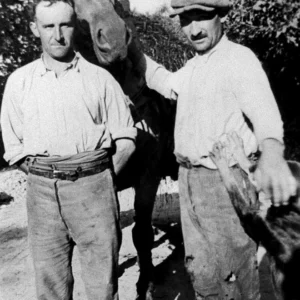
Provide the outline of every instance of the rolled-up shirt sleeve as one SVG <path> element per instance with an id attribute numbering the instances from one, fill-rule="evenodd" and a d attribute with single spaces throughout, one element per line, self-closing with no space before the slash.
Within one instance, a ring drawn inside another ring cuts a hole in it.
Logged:
<path id="1" fill-rule="evenodd" d="M 103 120 L 106 124 L 113 140 L 122 139 L 130 139 L 135 141 L 137 135 L 137 131 L 134 126 L 134 122 L 131 115 L 129 105 L 130 101 L 128 97 L 124 94 L 120 86 L 113 78 L 109 76 L 106 81 L 105 88 L 105 93 L 104 98 L 105 104 L 103 108 L 105 111 L 102 112 Z"/>
<path id="2" fill-rule="evenodd" d="M 239 56 L 234 58 L 233 64 L 235 67 L 233 71 L 236 75 L 233 83 L 234 87 L 235 95 L 240 103 L 242 110 L 251 122 L 254 128 L 254 133 L 260 146 L 264 139 L 273 138 L 283 143 L 283 124 L 280 113 L 266 74 L 262 67 L 260 62 L 252 51 L 246 48 L 242 48 Z"/>
<path id="3" fill-rule="evenodd" d="M 2 136 L 5 150 L 4 159 L 9 162 L 9 165 L 12 165 L 18 161 L 23 158 L 23 114 L 21 109 L 22 93 L 22 79 L 17 77 L 15 72 L 8 79 L 6 85 L 2 102 L 1 113 L 1 124 Z"/>
<path id="4" fill-rule="evenodd" d="M 145 63 L 144 69 L 146 82 L 148 87 L 156 91 L 166 98 L 173 100 L 177 100 L 180 84 L 179 79 L 178 72 L 173 73 L 169 71 L 164 67 L 156 62 L 146 55 L 144 55 L 144 65 Z"/>

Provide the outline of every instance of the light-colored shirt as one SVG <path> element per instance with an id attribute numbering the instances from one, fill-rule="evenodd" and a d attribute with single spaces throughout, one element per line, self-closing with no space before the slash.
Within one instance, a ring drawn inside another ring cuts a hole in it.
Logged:
<path id="1" fill-rule="evenodd" d="M 8 161 L 10 165 L 29 155 L 59 156 L 72 155 L 104 148 L 109 149 L 112 145 L 112 141 L 121 138 L 136 139 L 136 131 L 128 105 L 129 101 L 114 78 L 105 70 L 86 61 L 80 54 L 76 53 L 74 60 L 69 64 L 61 75 L 57 77 L 54 71 L 49 69 L 41 58 L 18 69 L 9 76 L 5 89 L 1 112 L 1 124 L 5 150 L 4 158 Z"/>
<path id="2" fill-rule="evenodd" d="M 209 157 L 210 152 L 214 143 L 222 138 L 227 133 L 235 131 L 243 140 L 246 154 L 249 155 L 257 151 L 259 145 L 264 139 L 273 138 L 283 142 L 283 125 L 280 114 L 266 75 L 259 61 L 251 50 L 228 40 L 224 35 L 219 43 L 205 55 L 197 55 L 188 61 L 186 65 L 173 74 L 146 56 L 146 77 L 147 85 L 169 99 L 177 100 L 177 109 L 175 129 L 175 154 L 179 163 L 186 163 L 196 166 L 202 165 L 208 168 L 217 168 Z M 254 132 L 250 128 L 244 116 L 250 120 L 253 126 Z"/>

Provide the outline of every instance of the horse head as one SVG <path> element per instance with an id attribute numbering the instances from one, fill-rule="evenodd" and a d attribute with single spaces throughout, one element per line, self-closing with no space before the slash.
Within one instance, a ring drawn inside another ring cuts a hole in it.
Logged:
<path id="1" fill-rule="evenodd" d="M 75 6 L 75 10 L 77 15 L 79 27 L 89 33 L 97 59 L 100 65 L 105 66 L 109 66 L 115 62 L 124 60 L 127 56 L 128 45 L 130 44 L 132 36 L 131 31 L 127 26 L 123 19 L 115 12 L 115 0 L 74 0 Z"/>

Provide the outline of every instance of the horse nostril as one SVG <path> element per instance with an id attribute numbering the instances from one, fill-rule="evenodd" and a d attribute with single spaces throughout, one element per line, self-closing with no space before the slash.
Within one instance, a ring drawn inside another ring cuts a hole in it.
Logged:
<path id="1" fill-rule="evenodd" d="M 94 51 L 98 59 L 99 63 L 107 65 L 117 61 L 121 61 L 125 59 L 127 55 L 127 51 L 128 47 L 132 40 L 132 33 L 130 29 L 122 21 L 119 26 L 115 26 L 115 23 L 109 22 L 105 26 L 101 22 L 101 26 L 99 26 L 99 22 L 97 22 L 96 26 L 90 26 L 92 34 L 93 45 Z"/>
<path id="2" fill-rule="evenodd" d="M 108 42 L 105 37 L 106 36 L 102 34 L 102 29 L 98 29 L 100 30 L 97 30 L 96 39 L 96 44 L 99 49 L 102 53 L 108 53 L 111 49 L 111 48 Z"/>

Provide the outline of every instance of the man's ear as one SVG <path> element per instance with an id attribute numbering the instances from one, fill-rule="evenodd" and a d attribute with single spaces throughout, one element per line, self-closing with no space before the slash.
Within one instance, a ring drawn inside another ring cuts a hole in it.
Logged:
<path id="1" fill-rule="evenodd" d="M 220 18 L 222 24 L 225 23 L 226 19 L 227 20 L 227 15 L 224 16 Z"/>
<path id="2" fill-rule="evenodd" d="M 40 37 L 40 35 L 37 27 L 36 22 L 30 22 L 30 23 L 29 25 L 32 32 L 36 37 Z"/>

